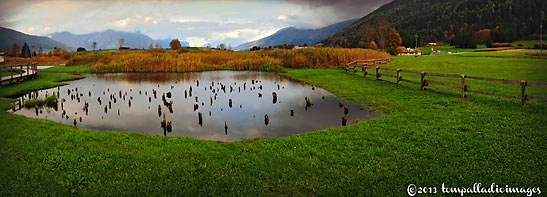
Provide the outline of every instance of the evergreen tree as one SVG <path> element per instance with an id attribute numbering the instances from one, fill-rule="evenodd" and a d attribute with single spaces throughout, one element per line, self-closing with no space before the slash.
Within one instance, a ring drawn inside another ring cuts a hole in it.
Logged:
<path id="1" fill-rule="evenodd" d="M 30 48 L 29 47 L 26 42 L 25 42 L 21 52 L 22 57 L 26 58 L 30 58 L 31 56 Z"/>

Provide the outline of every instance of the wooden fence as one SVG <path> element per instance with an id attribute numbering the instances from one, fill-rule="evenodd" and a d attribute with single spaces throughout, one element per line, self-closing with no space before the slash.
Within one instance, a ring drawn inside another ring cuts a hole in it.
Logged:
<path id="1" fill-rule="evenodd" d="M 11 81 L 16 80 L 21 80 L 27 78 L 31 78 L 35 77 L 38 72 L 37 66 L 37 62 L 27 63 L 7 63 L 5 62 L 0 64 L 0 78 L 1 76 L 0 84 L 0 88 L 3 82 L 5 82 L 11 83 Z M 6 73 L 7 72 L 11 73 L 7 76 L 2 76 L 2 73 Z"/>
<path id="2" fill-rule="evenodd" d="M 391 61 L 390 57 L 385 59 L 363 60 L 354 61 L 346 64 L 346 72 L 353 70 L 354 73 L 358 72 L 362 72 L 364 78 L 369 74 L 366 70 L 375 69 L 375 78 L 380 81 L 382 77 L 390 77 L 396 79 L 396 84 L 398 85 L 402 82 L 412 83 L 420 86 L 422 90 L 429 90 L 435 92 L 459 96 L 462 98 L 468 97 L 465 92 L 509 98 L 520 99 L 523 107 L 525 106 L 527 100 L 540 99 L 547 100 L 547 96 L 543 96 L 526 94 L 526 86 L 547 88 L 547 83 L 528 82 L 524 80 L 514 80 L 480 77 L 452 74 L 442 74 L 399 69 L 377 67 L 378 64 L 385 64 Z M 471 79 L 517 85 L 521 86 L 521 91 L 519 95 L 509 95 L 475 90 L 471 90 L 469 85 L 466 85 L 466 79 Z M 459 78 L 462 83 L 451 83 L 431 80 L 426 78 L 426 76 L 430 76 L 450 78 Z M 460 93 L 456 93 L 426 88 L 430 84 L 456 88 L 459 89 Z M 406 73 L 415 74 L 420 76 L 420 81 L 415 81 L 404 79 L 401 73 Z M 382 70 L 395 71 L 397 75 L 392 75 L 379 72 Z M 356 70 L 361 67 L 360 71 Z"/>

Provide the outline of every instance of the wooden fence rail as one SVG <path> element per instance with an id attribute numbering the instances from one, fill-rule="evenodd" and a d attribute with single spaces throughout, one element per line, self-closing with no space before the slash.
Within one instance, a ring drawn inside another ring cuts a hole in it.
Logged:
<path id="1" fill-rule="evenodd" d="M 429 90 L 435 92 L 453 95 L 463 98 L 468 97 L 465 92 L 494 96 L 517 99 L 521 99 L 521 106 L 526 106 L 526 101 L 529 100 L 538 99 L 547 100 L 547 96 L 526 94 L 526 87 L 530 86 L 534 87 L 547 88 L 547 83 L 529 82 L 522 80 L 521 81 L 515 80 L 501 79 L 482 77 L 471 76 L 452 74 L 444 74 L 424 72 L 400 69 L 378 67 L 375 65 L 388 63 L 393 60 L 390 57 L 385 59 L 361 60 L 348 63 L 345 68 L 347 72 L 351 70 L 355 73 L 358 72 L 362 72 L 364 78 L 369 74 L 366 69 L 375 69 L 375 78 L 382 81 L 381 77 L 390 77 L 396 79 L 396 84 L 399 85 L 401 81 L 418 85 L 420 85 L 421 90 Z M 490 92 L 471 90 L 471 86 L 466 84 L 466 79 L 472 79 L 500 83 L 517 85 L 521 86 L 521 91 L 519 95 L 508 95 Z M 453 78 L 459 78 L 462 83 L 453 83 L 437 81 L 426 79 L 426 76 Z M 459 89 L 459 93 L 437 90 L 428 87 L 430 84 L 456 88 Z M 420 75 L 420 81 L 415 81 L 404 79 L 401 73 L 407 73 Z M 384 73 L 380 73 L 380 70 L 396 71 L 397 75 L 393 75 Z M 357 71 L 357 68 L 361 68 L 361 71 Z"/>
<path id="2" fill-rule="evenodd" d="M 14 80 L 18 80 L 17 81 L 27 78 L 34 78 L 38 72 L 37 66 L 37 62 L 29 63 L 8 63 L 4 62 L 0 64 L 0 88 L 3 82 L 7 82 L 10 83 Z M 4 72 L 8 72 L 11 74 L 8 76 L 2 76 L 3 71 Z"/>

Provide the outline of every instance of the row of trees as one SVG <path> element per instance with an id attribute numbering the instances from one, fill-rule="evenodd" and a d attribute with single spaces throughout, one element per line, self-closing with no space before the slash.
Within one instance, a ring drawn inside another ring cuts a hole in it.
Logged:
<path id="1" fill-rule="evenodd" d="M 41 46 L 37 52 L 35 46 L 32 46 L 32 52 L 27 43 L 26 44 L 26 41 L 21 49 L 16 43 L 13 44 L 11 48 L 7 47 L 4 50 L 5 56 L 10 57 L 21 57 L 25 58 L 38 57 L 43 57 L 47 56 L 48 57 L 57 56 L 62 57 L 69 60 L 72 55 L 65 49 L 57 48 L 56 46 L 52 51 L 48 51 L 46 52 Z"/>

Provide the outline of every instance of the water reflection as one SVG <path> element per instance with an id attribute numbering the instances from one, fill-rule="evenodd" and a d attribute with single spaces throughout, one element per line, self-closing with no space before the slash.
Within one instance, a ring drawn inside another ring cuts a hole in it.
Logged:
<path id="1" fill-rule="evenodd" d="M 87 75 L 84 79 L 68 82 L 70 85 L 34 92 L 19 98 L 13 111 L 17 114 L 48 119 L 82 128 L 106 130 L 131 131 L 171 136 L 187 136 L 204 139 L 224 141 L 234 141 L 243 138 L 285 136 L 296 133 L 302 133 L 323 128 L 340 126 L 378 116 L 378 113 L 368 112 L 365 107 L 355 103 L 339 99 L 323 89 L 283 78 L 273 73 L 238 71 L 213 71 L 211 72 L 174 73 L 149 73 L 97 74 Z M 42 98 L 49 94 L 59 95 L 60 110 L 56 108 L 32 109 L 21 108 L 22 103 L 31 98 Z"/>

